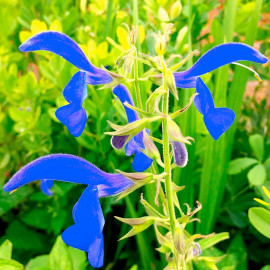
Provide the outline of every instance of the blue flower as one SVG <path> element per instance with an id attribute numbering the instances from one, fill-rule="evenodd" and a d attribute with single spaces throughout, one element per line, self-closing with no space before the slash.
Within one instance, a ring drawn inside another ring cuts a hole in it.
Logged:
<path id="1" fill-rule="evenodd" d="M 143 141 L 143 131 L 142 131 L 136 135 L 132 138 L 126 143 L 129 137 L 130 136 L 113 136 L 111 140 L 112 146 L 117 149 L 122 149 L 126 142 L 125 150 L 125 154 L 128 156 L 135 154 L 133 161 L 132 166 L 135 171 L 141 172 L 147 170 L 151 165 L 153 160 L 144 154 L 141 150 L 145 148 Z M 124 103 L 126 102 L 133 106 L 134 104 L 132 99 L 128 90 L 124 85 L 121 84 L 113 88 L 113 93 L 118 97 L 122 104 L 125 110 L 127 117 L 129 123 L 133 122 L 139 119 L 137 112 L 125 106 Z M 150 132 L 146 129 L 147 133 Z"/>
<path id="2" fill-rule="evenodd" d="M 86 113 L 82 106 L 83 102 L 87 96 L 87 84 L 94 85 L 98 85 L 110 83 L 112 79 L 107 72 L 92 65 L 78 45 L 72 39 L 65 35 L 65 34 L 53 31 L 47 31 L 37 34 L 30 38 L 21 45 L 20 44 L 19 50 L 23 52 L 37 51 L 42 50 L 52 52 L 62 57 L 80 70 L 74 75 L 66 86 L 63 92 L 63 96 L 69 104 L 59 108 L 56 112 L 56 116 L 68 129 L 70 133 L 76 137 L 80 136 L 85 127 L 87 118 Z"/>
<path id="3" fill-rule="evenodd" d="M 84 159 L 72 155 L 62 154 L 53 154 L 36 159 L 19 170 L 9 181 L 4 187 L 4 191 L 10 192 L 24 185 L 36 180 L 42 180 L 46 192 L 50 192 L 49 188 L 54 180 L 84 184 L 87 186 L 80 198 L 73 208 L 73 217 L 75 224 L 65 230 L 62 234 L 62 238 L 65 243 L 75 248 L 88 252 L 88 258 L 89 262 L 93 267 L 98 268 L 103 265 L 104 251 L 103 236 L 102 232 L 104 225 L 104 219 L 101 207 L 98 198 L 117 194 L 123 191 L 132 185 L 132 182 L 121 174 L 110 174 L 102 171 Z"/>
<path id="4" fill-rule="evenodd" d="M 250 46 L 239 43 L 227 43 L 214 47 L 203 55 L 192 67 L 185 71 L 174 73 L 176 86 L 182 88 L 196 88 L 197 95 L 194 101 L 196 107 L 203 116 L 204 122 L 211 136 L 216 140 L 234 123 L 235 115 L 233 111 L 227 108 L 215 108 L 214 102 L 210 91 L 200 78 L 200 76 L 227 64 L 236 62 L 237 61 L 250 61 L 263 64 L 269 60 L 259 52 Z"/>

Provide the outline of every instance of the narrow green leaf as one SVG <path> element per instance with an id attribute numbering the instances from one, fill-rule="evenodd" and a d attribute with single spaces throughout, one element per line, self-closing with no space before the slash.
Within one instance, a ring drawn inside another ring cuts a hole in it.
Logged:
<path id="1" fill-rule="evenodd" d="M 229 233 L 225 232 L 221 233 L 219 233 L 212 236 L 208 238 L 201 239 L 198 243 L 199 243 L 202 250 L 204 250 L 217 244 L 218 243 L 227 239 L 229 239 Z"/>
<path id="2" fill-rule="evenodd" d="M 261 207 L 253 207 L 249 209 L 248 214 L 251 224 L 262 234 L 268 238 L 270 238 L 270 211 L 267 210 Z"/>

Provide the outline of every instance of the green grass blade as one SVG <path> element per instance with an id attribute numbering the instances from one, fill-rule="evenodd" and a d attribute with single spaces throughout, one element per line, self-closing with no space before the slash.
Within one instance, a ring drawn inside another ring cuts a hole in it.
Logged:
<path id="1" fill-rule="evenodd" d="M 227 103 L 225 102 L 226 92 L 225 83 L 221 81 L 222 75 L 218 76 L 215 95 L 215 99 L 217 106 L 223 106 L 227 104 L 229 108 L 233 109 L 236 114 L 236 119 L 234 124 L 227 133 L 226 136 L 221 137 L 217 142 L 209 141 L 207 147 L 201 181 L 200 202 L 204 205 L 200 215 L 202 222 L 196 229 L 202 233 L 209 233 L 212 229 L 221 204 L 225 188 L 227 177 L 227 169 L 231 154 L 236 125 L 241 111 L 241 107 L 246 84 L 250 73 L 245 69 L 238 67 L 236 67 L 234 74 L 233 81 L 230 88 L 230 92 Z M 245 43 L 252 45 L 256 37 L 256 31 L 263 0 L 256 0 L 255 10 L 254 8 L 246 35 Z M 232 34 L 231 29 L 227 29 L 227 35 Z M 232 17 L 231 11 L 227 16 Z M 232 27 L 231 22 L 228 26 Z M 231 6 L 226 6 L 230 9 L 231 9 Z M 221 88 L 224 92 L 220 92 Z"/>
<path id="2" fill-rule="evenodd" d="M 224 166 L 226 163 L 226 151 L 227 149 L 225 136 L 222 136 L 218 141 L 214 141 L 208 134 L 206 149 L 205 150 L 204 163 L 201 177 L 199 201 L 202 203 L 203 207 L 199 214 L 201 221 L 197 226 L 197 231 L 205 234 L 211 231 L 217 214 L 218 204 L 224 193 L 226 181 L 226 175 Z M 227 87 L 229 66 L 221 67 L 217 72 L 217 78 L 215 86 L 214 99 L 217 107 L 222 107 L 226 106 Z M 237 0 L 228 0 L 226 5 L 223 29 L 224 33 L 224 41 L 229 42 L 233 40 L 234 22 L 237 5 Z"/>

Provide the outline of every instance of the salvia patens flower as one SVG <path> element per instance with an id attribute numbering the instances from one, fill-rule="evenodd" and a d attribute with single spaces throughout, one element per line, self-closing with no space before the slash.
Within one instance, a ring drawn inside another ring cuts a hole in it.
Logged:
<path id="1" fill-rule="evenodd" d="M 195 88 L 198 94 L 195 98 L 195 105 L 199 112 L 203 114 L 205 124 L 211 136 L 216 140 L 233 124 L 235 116 L 232 110 L 225 108 L 215 108 L 214 102 L 211 93 L 207 87 L 199 77 L 200 76 L 227 64 L 233 63 L 237 61 L 250 61 L 263 64 L 269 60 L 265 56 L 250 46 L 239 43 L 227 43 L 215 47 L 208 51 L 201 57 L 198 60 L 192 67 L 185 71 L 174 73 L 176 86 L 182 88 Z"/>
<path id="2" fill-rule="evenodd" d="M 53 31 L 46 31 L 37 34 L 30 38 L 21 45 L 20 44 L 19 50 L 23 52 L 39 51 L 42 50 L 54 53 L 62 57 L 80 70 L 73 76 L 63 91 L 63 96 L 69 104 L 61 107 L 56 112 L 56 116 L 68 129 L 71 134 L 77 137 L 81 135 L 85 127 L 87 118 L 86 113 L 82 105 L 87 96 L 87 84 L 94 85 L 98 85 L 110 83 L 113 80 L 107 72 L 92 65 L 78 45 L 72 39 L 65 35 L 65 34 Z"/>
<path id="3" fill-rule="evenodd" d="M 135 155 L 133 161 L 132 166 L 135 171 L 141 172 L 146 170 L 151 165 L 153 160 L 144 154 L 141 150 L 146 148 L 143 141 L 144 134 L 143 136 L 143 131 L 141 131 L 127 142 L 129 136 L 112 136 L 111 143 L 114 148 L 119 149 L 123 148 L 125 144 L 125 154 L 128 156 Z M 121 102 L 125 110 L 127 117 L 129 123 L 133 122 L 139 119 L 137 112 L 131 109 L 124 105 L 125 102 L 129 103 L 130 105 L 135 106 L 128 90 L 124 85 L 121 84 L 113 88 L 113 92 Z"/>
<path id="4" fill-rule="evenodd" d="M 123 191 L 132 185 L 132 181 L 120 174 L 111 174 L 103 172 L 92 164 L 85 160 L 76 156 L 64 154 L 51 154 L 53 155 L 44 156 L 31 162 L 19 170 L 8 182 L 4 187 L 4 191 L 10 192 L 24 185 L 36 180 L 42 180 L 41 185 L 44 185 L 45 191 L 50 193 L 50 188 L 53 180 L 85 184 L 87 186 L 80 198 L 73 208 L 73 219 L 75 224 L 65 230 L 62 234 L 62 238 L 65 243 L 75 248 L 88 252 L 88 257 L 89 263 L 95 268 L 100 268 L 103 264 L 104 252 L 102 231 L 104 224 L 104 219 L 101 207 L 99 201 L 99 197 L 114 195 Z"/>

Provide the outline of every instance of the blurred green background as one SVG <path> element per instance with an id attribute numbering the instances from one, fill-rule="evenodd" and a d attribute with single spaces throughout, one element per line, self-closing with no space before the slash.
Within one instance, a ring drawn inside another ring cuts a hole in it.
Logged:
<path id="1" fill-rule="evenodd" d="M 105 66 L 112 69 L 117 58 L 127 46 L 127 32 L 121 24 L 139 24 L 140 42 L 140 52 L 155 54 L 153 33 L 163 29 L 168 22 L 175 23 L 176 31 L 169 42 L 167 53 L 185 55 L 196 48 L 202 54 L 214 46 L 226 42 L 237 41 L 252 45 L 268 57 L 270 53 L 270 0 L 218 0 L 182 0 L 132 0 L 67 1 L 57 0 L 0 0 L 0 229 L 0 270 L 21 270 L 24 264 L 26 270 L 80 270 L 91 269 L 84 253 L 66 246 L 59 236 L 63 230 L 72 224 L 72 208 L 85 187 L 73 184 L 55 182 L 52 197 L 45 196 L 39 189 L 39 183 L 34 183 L 23 187 L 11 195 L 4 193 L 2 188 L 5 183 L 19 168 L 35 158 L 51 153 L 67 153 L 81 156 L 107 172 L 113 172 L 115 168 L 130 172 L 132 159 L 125 157 L 123 152 L 114 150 L 110 144 L 110 137 L 103 134 L 109 130 L 106 120 L 122 123 L 126 122 L 124 111 L 118 103 L 114 103 L 111 89 L 99 90 L 92 86 L 88 87 L 89 95 L 84 104 L 88 117 L 86 129 L 79 138 L 72 137 L 67 130 L 54 116 L 55 109 L 65 103 L 61 92 L 77 69 L 61 58 L 49 53 L 19 53 L 18 46 L 29 37 L 44 30 L 54 30 L 63 32 L 78 42 L 91 62 L 98 67 Z M 227 66 L 204 76 L 204 80 L 212 91 L 217 107 L 227 106 L 236 112 L 236 124 L 218 141 L 213 141 L 204 128 L 202 117 L 192 108 L 178 120 L 183 134 L 196 138 L 196 143 L 189 147 L 189 165 L 184 169 L 176 169 L 173 177 L 175 182 L 187 187 L 180 195 L 180 201 L 192 207 L 197 199 L 204 205 L 199 215 L 201 222 L 197 227 L 189 227 L 190 232 L 210 233 L 226 231 L 230 233 L 230 239 L 206 251 L 205 255 L 212 256 L 228 254 L 218 265 L 220 270 L 259 269 L 270 264 L 270 240 L 261 234 L 250 224 L 247 213 L 250 207 L 258 205 L 252 198 L 257 197 L 266 199 L 262 191 L 262 185 L 270 188 L 270 77 L 269 64 L 252 66 L 261 76 L 264 81 L 258 82 L 251 72 L 235 65 Z M 105 269 L 163 269 L 164 261 L 154 250 L 158 247 L 152 227 L 139 236 L 120 242 L 116 241 L 130 229 L 116 220 L 114 216 L 131 217 L 142 216 L 144 211 L 139 202 L 140 190 L 117 203 L 114 198 L 100 199 L 106 221 L 104 230 L 105 242 Z M 180 90 L 181 103 L 171 100 L 170 111 L 181 108 L 194 92 L 189 90 Z M 149 202 L 153 204 L 155 187 L 150 186 L 143 191 Z M 145 100 L 154 87 L 150 82 L 143 86 Z M 207 265 L 198 263 L 195 268 L 200 270 L 209 269 Z M 153 126 L 154 132 L 158 133 L 157 127 Z M 186 67 L 192 65 L 190 60 Z"/>

